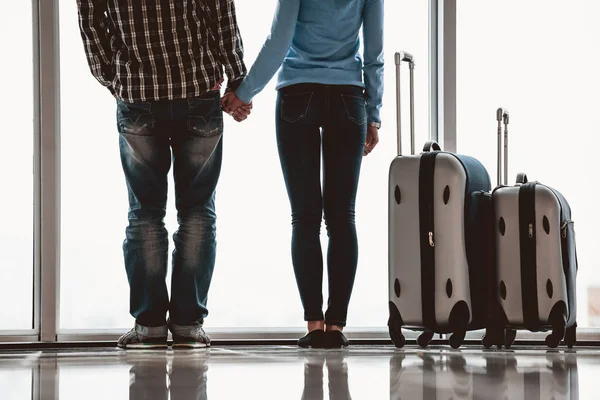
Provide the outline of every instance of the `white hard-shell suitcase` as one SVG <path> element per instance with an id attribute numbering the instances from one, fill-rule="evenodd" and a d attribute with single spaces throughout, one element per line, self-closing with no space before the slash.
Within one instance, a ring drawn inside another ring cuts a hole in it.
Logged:
<path id="1" fill-rule="evenodd" d="M 401 328 L 423 331 L 418 340 L 419 346 L 426 347 L 435 333 L 452 333 L 450 343 L 455 349 L 461 345 L 467 331 L 485 328 L 487 315 L 487 286 L 477 282 L 487 282 L 489 263 L 484 232 L 489 231 L 491 182 L 487 171 L 479 161 L 471 157 L 442 151 L 436 142 L 427 142 L 421 154 L 414 155 L 414 59 L 409 53 L 397 53 L 395 57 L 396 69 L 398 149 L 398 156 L 392 161 L 389 172 L 389 297 L 390 317 L 388 323 L 390 336 L 397 347 L 402 347 L 406 343 Z M 403 61 L 409 63 L 411 90 L 411 155 L 401 155 L 400 65 Z"/>
<path id="2" fill-rule="evenodd" d="M 570 206 L 561 193 L 549 186 L 536 182 L 528 182 L 526 174 L 520 173 L 514 186 L 507 186 L 507 147 L 509 117 L 507 112 L 499 108 L 497 117 L 499 134 L 498 172 L 501 170 L 501 129 L 504 121 L 505 152 L 504 157 L 504 184 L 500 185 L 500 171 L 498 177 L 498 187 L 491 193 L 494 212 L 495 259 L 495 299 L 498 303 L 495 328 L 489 327 L 483 344 L 487 347 L 497 343 L 498 336 L 504 336 L 504 344 L 508 349 L 515 339 L 517 329 L 525 329 L 535 332 L 553 331 L 546 339 L 546 344 L 552 348 L 557 347 L 562 339 L 569 348 L 574 347 L 576 340 L 576 288 L 577 262 L 574 230 Z"/>

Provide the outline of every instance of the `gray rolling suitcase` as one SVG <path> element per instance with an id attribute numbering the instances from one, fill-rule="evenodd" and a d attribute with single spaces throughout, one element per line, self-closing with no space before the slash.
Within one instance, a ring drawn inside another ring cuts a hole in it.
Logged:
<path id="1" fill-rule="evenodd" d="M 504 337 L 504 344 L 508 349 L 514 343 L 517 329 L 525 329 L 535 332 L 551 331 L 545 342 L 551 348 L 557 347 L 562 339 L 570 349 L 576 344 L 576 289 L 577 261 L 574 230 L 569 204 L 561 193 L 549 186 L 536 182 L 528 182 L 526 174 L 518 174 L 515 186 L 506 186 L 507 166 L 508 113 L 498 109 L 499 146 L 498 171 L 501 170 L 501 128 L 504 121 L 505 152 L 504 157 L 504 185 L 500 185 L 500 172 L 498 176 L 498 187 L 491 193 L 494 212 L 494 223 L 496 270 L 494 277 L 496 290 L 493 291 L 497 305 L 496 326 L 488 328 L 484 342 L 485 348 L 497 343 L 498 337 Z"/>
<path id="2" fill-rule="evenodd" d="M 412 56 L 406 53 L 397 53 L 395 57 L 396 68 L 398 155 L 391 163 L 389 175 L 389 334 L 396 347 L 403 347 L 406 341 L 400 329 L 405 328 L 422 332 L 417 343 L 424 348 L 436 333 L 452 333 L 449 344 L 455 349 L 461 345 L 468 330 L 482 329 L 486 326 L 487 306 L 487 287 L 476 282 L 487 282 L 488 264 L 484 260 L 487 254 L 481 232 L 489 231 L 491 182 L 487 171 L 479 161 L 471 157 L 441 151 L 437 142 L 427 142 L 421 154 L 414 156 L 414 65 Z M 400 65 L 404 61 L 409 63 L 411 78 L 411 155 L 402 155 L 401 146 L 400 89 Z"/>

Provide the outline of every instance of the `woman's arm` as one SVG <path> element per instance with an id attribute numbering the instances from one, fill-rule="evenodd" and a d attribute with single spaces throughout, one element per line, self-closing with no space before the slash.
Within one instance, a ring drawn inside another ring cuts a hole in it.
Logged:
<path id="1" fill-rule="evenodd" d="M 365 95 L 367 106 L 367 115 L 369 123 L 380 123 L 380 109 L 382 105 L 384 78 L 384 53 L 383 49 L 384 39 L 384 0 L 367 0 L 364 10 L 363 17 L 364 57 L 364 65 L 363 70 L 366 89 Z"/>
<path id="2" fill-rule="evenodd" d="M 274 18 L 272 24 L 271 31 L 251 69 L 240 86 L 235 92 L 238 98 L 246 104 L 251 102 L 253 97 L 263 90 L 266 85 L 270 81 L 281 65 L 291 45 L 294 33 L 300 5 L 300 0 L 279 0 Z"/>

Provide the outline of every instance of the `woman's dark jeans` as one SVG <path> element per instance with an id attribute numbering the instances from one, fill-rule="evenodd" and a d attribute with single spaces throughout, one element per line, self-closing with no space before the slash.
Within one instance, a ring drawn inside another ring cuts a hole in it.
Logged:
<path id="1" fill-rule="evenodd" d="M 362 88 L 353 86 L 309 84 L 299 84 L 280 89 L 278 94 L 276 118 L 277 142 L 282 169 L 291 205 L 292 217 L 292 260 L 306 321 L 324 320 L 329 325 L 345 326 L 348 308 L 357 268 L 358 250 L 357 235 L 355 225 L 355 202 L 367 128 L 366 105 Z M 329 290 L 328 308 L 324 319 L 322 290 L 323 270 L 323 258 L 320 239 L 321 220 L 324 214 L 329 240 L 327 259 Z M 323 181 L 321 186 L 321 158 Z"/>

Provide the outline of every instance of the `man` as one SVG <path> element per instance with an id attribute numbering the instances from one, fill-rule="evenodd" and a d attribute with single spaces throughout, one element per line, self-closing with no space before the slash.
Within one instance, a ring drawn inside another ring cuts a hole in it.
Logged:
<path id="1" fill-rule="evenodd" d="M 168 329 L 173 333 L 174 347 L 196 348 L 209 347 L 210 340 L 203 330 L 203 322 L 208 313 L 206 302 L 215 262 L 216 238 L 215 190 L 221 169 L 223 122 L 219 91 L 224 69 L 228 79 L 228 91 L 235 90 L 246 73 L 243 57 L 243 46 L 238 27 L 233 0 L 148 0 L 137 2 L 126 0 L 77 0 L 80 30 L 92 75 L 116 97 L 121 159 L 129 196 L 128 226 L 123 246 L 125 265 L 130 287 L 130 313 L 136 319 L 134 328 L 118 340 L 120 348 L 166 348 Z M 174 235 L 171 293 L 169 301 L 166 283 L 168 251 L 168 234 L 164 224 L 167 195 L 167 176 L 172 161 L 179 228 Z M 249 113 L 249 108 L 234 115 L 237 121 L 244 120 Z"/>

